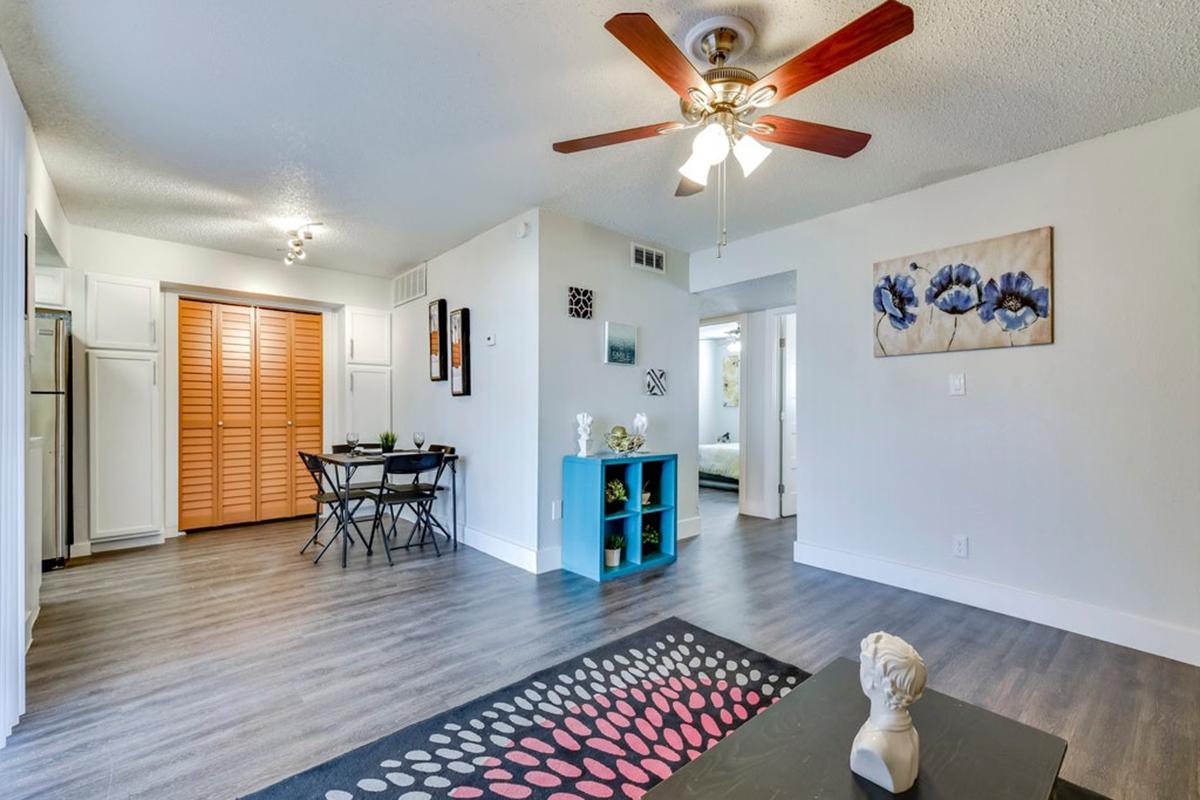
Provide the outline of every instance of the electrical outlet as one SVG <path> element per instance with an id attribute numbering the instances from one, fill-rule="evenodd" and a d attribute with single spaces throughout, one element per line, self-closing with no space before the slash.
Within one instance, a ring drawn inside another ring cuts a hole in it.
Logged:
<path id="1" fill-rule="evenodd" d="M 948 394 L 951 396 L 962 396 L 966 394 L 965 377 L 965 373 L 951 373 L 948 377 Z"/>
<path id="2" fill-rule="evenodd" d="M 551 502 L 551 520 L 558 520 L 562 519 L 562 502 L 557 500 Z"/>
<path id="3" fill-rule="evenodd" d="M 965 535 L 955 535 L 953 539 L 953 545 L 952 552 L 955 557 L 965 559 L 969 558 L 969 537 Z"/>

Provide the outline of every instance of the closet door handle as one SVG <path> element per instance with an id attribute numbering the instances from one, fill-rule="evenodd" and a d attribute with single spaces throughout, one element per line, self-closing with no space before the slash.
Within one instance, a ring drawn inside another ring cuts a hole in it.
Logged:
<path id="1" fill-rule="evenodd" d="M 218 427 L 223 427 L 224 424 L 223 421 L 218 421 L 217 423 Z"/>
<path id="2" fill-rule="evenodd" d="M 291 426 L 293 425 L 293 421 L 289 420 L 287 422 L 287 426 Z"/>

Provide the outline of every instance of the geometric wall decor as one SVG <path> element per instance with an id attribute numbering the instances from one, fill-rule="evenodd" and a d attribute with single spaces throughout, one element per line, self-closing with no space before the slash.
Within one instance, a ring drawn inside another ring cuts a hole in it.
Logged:
<path id="1" fill-rule="evenodd" d="M 646 375 L 645 394 L 652 396 L 664 396 L 666 393 L 666 371 L 662 369 L 648 369 Z"/>
<path id="2" fill-rule="evenodd" d="M 593 310 L 593 290 L 576 287 L 568 287 L 568 313 L 570 317 L 581 319 L 591 319 Z"/>
<path id="3" fill-rule="evenodd" d="M 1043 228 L 875 263 L 872 303 L 875 357 L 1044 344 L 1053 342 L 1052 295 L 1052 227 Z"/>

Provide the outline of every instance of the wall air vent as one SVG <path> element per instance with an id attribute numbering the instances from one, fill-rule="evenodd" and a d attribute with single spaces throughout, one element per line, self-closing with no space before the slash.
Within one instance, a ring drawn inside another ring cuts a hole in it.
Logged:
<path id="1" fill-rule="evenodd" d="M 420 298 L 426 296 L 426 264 L 422 264 L 397 276 L 393 282 L 393 306 L 399 306 Z"/>
<path id="2" fill-rule="evenodd" d="M 665 275 L 667 269 L 665 252 L 642 244 L 631 242 L 631 266 L 637 268 Z"/>

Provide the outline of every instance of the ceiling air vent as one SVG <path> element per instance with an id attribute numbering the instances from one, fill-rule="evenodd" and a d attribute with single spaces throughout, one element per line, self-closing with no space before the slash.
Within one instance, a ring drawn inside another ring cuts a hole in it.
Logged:
<path id="1" fill-rule="evenodd" d="M 664 251 L 653 248 L 640 244 L 631 242 L 631 267 L 662 274 L 666 274 L 666 256 Z"/>
<path id="2" fill-rule="evenodd" d="M 426 296 L 426 265 L 422 264 L 407 271 L 396 277 L 393 282 L 393 306 L 399 306 L 420 298 Z"/>

